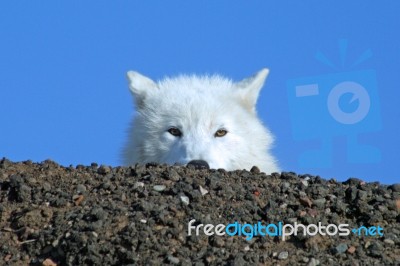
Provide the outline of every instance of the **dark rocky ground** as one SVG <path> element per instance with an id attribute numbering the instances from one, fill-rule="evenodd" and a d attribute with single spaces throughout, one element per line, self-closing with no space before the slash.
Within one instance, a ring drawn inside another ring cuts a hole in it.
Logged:
<path id="1" fill-rule="evenodd" d="M 192 168 L 149 164 L 132 167 L 81 166 L 73 167 L 63 167 L 49 160 L 39 164 L 28 161 L 16 163 L 3 159 L 0 163 L 0 265 L 153 265 L 164 264 L 187 265 L 389 265 L 400 265 L 400 184 L 388 186 L 377 183 L 366 183 L 358 179 L 350 179 L 343 183 L 314 176 L 291 173 L 274 174 L 270 176 L 253 171 L 196 170 Z M 265 224 L 280 222 L 310 224 L 320 222 L 324 225 L 346 223 L 352 228 L 360 226 L 380 226 L 384 228 L 384 236 L 358 236 L 352 234 L 345 236 L 293 236 L 283 242 L 281 237 L 257 236 L 249 241 L 239 236 L 188 236 L 188 222 L 195 218 L 197 223 L 226 224 L 238 221 L 242 223 L 255 223 L 260 220 Z"/>

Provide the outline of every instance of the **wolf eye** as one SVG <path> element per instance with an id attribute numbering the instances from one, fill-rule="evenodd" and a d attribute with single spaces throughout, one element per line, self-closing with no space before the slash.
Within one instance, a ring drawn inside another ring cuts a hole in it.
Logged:
<path id="1" fill-rule="evenodd" d="M 182 135 L 181 131 L 177 128 L 171 127 L 173 128 L 168 129 L 167 131 L 172 135 L 178 137 L 182 136 Z"/>
<path id="2" fill-rule="evenodd" d="M 227 130 L 224 129 L 220 129 L 216 131 L 214 136 L 217 137 L 222 137 L 226 135 L 228 133 Z"/>

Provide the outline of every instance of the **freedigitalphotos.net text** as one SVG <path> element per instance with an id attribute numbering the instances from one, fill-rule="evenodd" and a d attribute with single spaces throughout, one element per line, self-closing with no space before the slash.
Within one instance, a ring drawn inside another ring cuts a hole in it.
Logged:
<path id="1" fill-rule="evenodd" d="M 216 225 L 210 224 L 200 224 L 194 225 L 197 220 L 193 219 L 188 223 L 188 236 L 193 235 L 191 234 L 199 235 L 203 233 L 208 236 L 215 235 L 221 236 L 225 235 L 234 236 L 245 236 L 246 240 L 250 240 L 255 236 L 269 236 L 273 237 L 277 236 L 282 238 L 283 242 L 288 236 L 301 234 L 305 236 L 314 236 L 318 234 L 324 236 L 333 236 L 338 234 L 341 236 L 346 236 L 352 233 L 361 236 L 361 235 L 368 236 L 383 236 L 383 228 L 378 225 L 369 227 L 362 226 L 357 228 L 350 229 L 348 224 L 341 224 L 337 225 L 333 224 L 326 225 L 322 225 L 322 223 L 305 225 L 295 222 L 294 225 L 288 224 L 283 224 L 281 221 L 276 224 L 270 224 L 266 225 L 259 222 L 252 224 L 246 223 L 242 224 L 236 221 L 227 225 L 221 224 Z"/>

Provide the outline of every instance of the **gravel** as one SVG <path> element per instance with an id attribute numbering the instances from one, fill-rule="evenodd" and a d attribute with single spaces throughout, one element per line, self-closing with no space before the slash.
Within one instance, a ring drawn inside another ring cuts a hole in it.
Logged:
<path id="1" fill-rule="evenodd" d="M 0 162 L 0 265 L 208 265 L 400 265 L 400 184 L 382 185 L 377 182 L 370 183 L 354 178 L 341 182 L 310 175 L 298 175 L 292 172 L 275 173 L 267 176 L 256 167 L 249 171 L 241 170 L 229 172 L 222 169 L 210 170 L 194 166 L 171 166 L 151 164 L 128 167 L 113 167 L 94 164 L 65 167 L 49 160 L 39 163 L 29 161 L 15 163 L 3 158 Z M 349 228 L 380 226 L 385 235 L 358 235 L 354 233 L 345 236 L 333 235 L 292 235 L 283 240 L 281 236 L 256 236 L 246 241 L 246 236 L 206 235 L 202 229 L 200 235 L 188 234 L 188 223 L 195 219 L 193 226 L 210 224 L 251 223 L 276 224 L 281 221 L 285 224 L 349 224 Z"/>

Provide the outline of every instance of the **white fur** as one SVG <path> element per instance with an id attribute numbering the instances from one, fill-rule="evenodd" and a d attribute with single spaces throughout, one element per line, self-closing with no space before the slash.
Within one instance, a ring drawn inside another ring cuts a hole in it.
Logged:
<path id="1" fill-rule="evenodd" d="M 265 174 L 279 171 L 275 158 L 268 152 L 273 142 L 273 137 L 269 130 L 263 126 L 256 114 L 255 107 L 258 95 L 268 74 L 268 69 L 262 69 L 257 74 L 238 83 L 217 75 L 211 76 L 191 76 L 183 75 L 176 77 L 163 79 L 157 83 L 133 71 L 128 71 L 129 86 L 135 100 L 137 113 L 132 122 L 127 144 L 123 152 L 124 165 L 130 165 L 137 163 L 155 162 L 172 164 L 176 163 L 185 164 L 192 160 L 204 160 L 214 169 L 223 168 L 227 170 L 249 169 L 256 164 Z M 167 131 L 172 127 L 178 128 L 182 133 L 181 137 L 174 136 Z M 220 129 L 224 129 L 229 132 L 223 137 L 216 137 L 215 132 Z"/>

